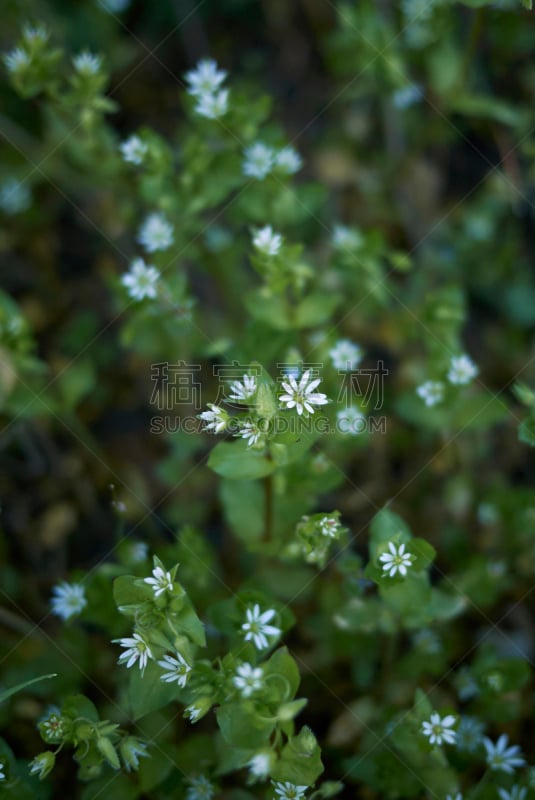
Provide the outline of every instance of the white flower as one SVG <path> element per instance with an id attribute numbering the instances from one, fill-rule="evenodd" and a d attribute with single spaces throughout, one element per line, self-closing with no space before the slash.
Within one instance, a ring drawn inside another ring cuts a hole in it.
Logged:
<path id="1" fill-rule="evenodd" d="M 86 50 L 76 55 L 73 59 L 73 65 L 78 73 L 85 76 L 89 76 L 97 74 L 101 68 L 102 62 L 101 57 L 91 53 Z"/>
<path id="2" fill-rule="evenodd" d="M 44 751 L 38 755 L 30 762 L 29 767 L 30 775 L 37 775 L 41 781 L 47 775 L 48 775 L 54 766 L 55 760 L 55 754 L 51 751 Z"/>
<path id="3" fill-rule="evenodd" d="M 214 94 L 206 93 L 199 95 L 197 103 L 194 110 L 198 115 L 211 119 L 218 119 L 226 114 L 228 110 L 228 102 L 229 90 L 223 89 Z"/>
<path id="4" fill-rule="evenodd" d="M 500 770 L 512 775 L 515 768 L 524 766 L 526 762 L 520 754 L 521 752 L 519 745 L 515 745 L 508 747 L 508 736 L 502 733 L 495 744 L 487 737 L 483 737 L 483 742 L 486 752 L 486 763 L 491 770 Z"/>
<path id="5" fill-rule="evenodd" d="M 280 636 L 281 630 L 277 627 L 267 624 L 276 614 L 275 610 L 271 609 L 261 613 L 259 604 L 255 604 L 253 607 L 246 610 L 246 622 L 242 624 L 241 628 L 245 633 L 245 640 L 248 641 L 252 640 L 255 647 L 259 650 L 266 649 L 269 645 L 266 636 Z"/>
<path id="6" fill-rule="evenodd" d="M 440 745 L 444 742 L 450 744 L 455 742 L 456 735 L 455 731 L 451 729 L 456 720 L 455 716 L 451 715 L 441 718 L 437 712 L 433 712 L 429 721 L 422 722 L 422 731 L 424 735 L 428 737 L 430 744 L 435 745 Z"/>
<path id="7" fill-rule="evenodd" d="M 407 576 L 407 569 L 410 568 L 414 556 L 405 552 L 406 548 L 404 542 L 398 547 L 392 542 L 388 542 L 389 553 L 384 553 L 378 558 L 382 563 L 383 572 L 387 573 L 389 577 L 394 577 L 398 571 L 403 576 Z"/>
<path id="8" fill-rule="evenodd" d="M 49 37 L 49 33 L 44 26 L 40 24 L 36 25 L 32 25 L 26 24 L 23 29 L 23 37 L 29 44 L 37 43 L 42 44 L 46 43 Z"/>
<path id="9" fill-rule="evenodd" d="M 451 384 L 458 385 L 465 385 L 478 375 L 478 368 L 470 358 L 465 354 L 451 358 L 449 371 L 447 377 Z"/>
<path id="10" fill-rule="evenodd" d="M 301 800 L 305 797 L 305 793 L 308 787 L 305 785 L 298 785 L 288 782 L 282 782 L 272 781 L 275 793 L 282 800 Z"/>
<path id="11" fill-rule="evenodd" d="M 447 794 L 445 800 L 463 800 L 463 797 L 462 793 L 458 792 L 455 795 Z"/>
<path id="12" fill-rule="evenodd" d="M 152 265 L 146 265 L 142 258 L 137 258 L 132 262 L 129 272 L 123 275 L 121 279 L 121 283 L 127 290 L 128 294 L 132 299 L 140 301 L 146 298 L 154 299 L 157 295 L 158 289 L 158 282 L 160 278 L 160 272 Z"/>
<path id="13" fill-rule="evenodd" d="M 132 135 L 120 145 L 121 154 L 123 158 L 127 163 L 131 163 L 136 165 L 140 165 L 148 151 L 148 146 L 138 135 Z"/>
<path id="14" fill-rule="evenodd" d="M 411 84 L 395 91 L 392 96 L 392 103 L 395 108 L 404 110 L 421 101 L 423 97 L 423 92 L 422 87 L 417 84 Z"/>
<path id="15" fill-rule="evenodd" d="M 190 785 L 186 793 L 186 800 L 211 800 L 214 794 L 215 788 L 208 778 L 202 775 L 188 779 Z"/>
<path id="16" fill-rule="evenodd" d="M 125 767 L 128 772 L 139 769 L 139 757 L 150 757 L 147 751 L 147 744 L 133 736 L 129 736 L 124 738 L 123 738 L 119 746 Z"/>
<path id="17" fill-rule="evenodd" d="M 200 716 L 201 710 L 193 704 L 186 708 L 184 712 L 184 716 L 189 719 L 192 723 L 196 722 Z"/>
<path id="18" fill-rule="evenodd" d="M 249 421 L 242 424 L 239 430 L 235 435 L 236 436 L 247 440 L 248 446 L 256 445 L 264 433 L 255 423 Z"/>
<path id="19" fill-rule="evenodd" d="M 431 407 L 440 403 L 444 397 L 444 384 L 439 381 L 433 381 L 429 380 L 420 385 L 416 389 L 416 394 L 424 401 L 426 406 Z"/>
<path id="20" fill-rule="evenodd" d="M 275 164 L 278 169 L 285 174 L 293 174 L 297 172 L 301 169 L 303 162 L 301 157 L 297 151 L 291 146 L 286 146 L 277 153 L 275 157 Z"/>
<path id="21" fill-rule="evenodd" d="M 324 516 L 319 522 L 319 527 L 322 534 L 326 537 L 336 539 L 341 527 L 339 522 L 335 517 Z"/>
<path id="22" fill-rule="evenodd" d="M 245 149 L 244 154 L 244 161 L 242 166 L 243 172 L 246 176 L 262 180 L 270 173 L 274 165 L 274 152 L 272 148 L 261 142 L 257 142 Z"/>
<path id="23" fill-rule="evenodd" d="M 87 604 L 84 587 L 80 584 L 70 584 L 66 582 L 62 582 L 52 589 L 53 596 L 51 602 L 52 613 L 66 620 L 81 613 Z"/>
<path id="24" fill-rule="evenodd" d="M 6 775 L 6 768 L 5 764 L 0 762 L 0 782 L 5 781 L 7 776 Z"/>
<path id="25" fill-rule="evenodd" d="M 162 213 L 152 213 L 146 219 L 140 229 L 138 236 L 138 240 L 147 252 L 151 253 L 168 249 L 174 243 L 174 228 Z"/>
<path id="26" fill-rule="evenodd" d="M 155 596 L 158 597 L 166 591 L 173 592 L 173 585 L 171 573 L 165 570 L 162 567 L 158 566 L 152 570 L 152 577 L 144 578 L 144 582 L 152 586 Z"/>
<path id="27" fill-rule="evenodd" d="M 9 178 L 4 181 L 0 187 L 0 207 L 6 214 L 16 214 L 25 211 L 31 205 L 31 193 L 29 188 L 26 183 L 20 181 L 14 178 Z"/>
<path id="28" fill-rule="evenodd" d="M 501 799 L 502 800 L 525 800 L 527 792 L 527 788 L 521 787 L 516 784 L 514 784 L 509 791 L 503 788 L 498 788 L 498 793 Z"/>
<path id="29" fill-rule="evenodd" d="M 429 655 L 440 653 L 442 648 L 441 641 L 434 631 L 427 628 L 423 628 L 415 633 L 412 638 L 413 644 L 423 652 Z"/>
<path id="30" fill-rule="evenodd" d="M 234 686 L 240 690 L 241 694 L 244 698 L 248 698 L 256 691 L 262 689 L 263 683 L 263 669 L 260 667 L 254 667 L 249 663 L 244 663 L 237 667 L 236 674 L 232 680 Z"/>
<path id="31" fill-rule="evenodd" d="M 178 651 L 175 656 L 164 655 L 163 659 L 156 662 L 165 670 L 170 670 L 161 676 L 160 680 L 169 683 L 177 682 L 180 688 L 184 688 L 187 682 L 189 673 L 191 672 L 191 667 Z"/>
<path id="32" fill-rule="evenodd" d="M 47 743 L 57 743 L 61 742 L 65 733 L 65 728 L 64 721 L 57 706 L 50 706 L 44 716 L 39 720 L 38 727 L 43 737 Z"/>
<path id="33" fill-rule="evenodd" d="M 338 412 L 337 411 L 336 426 L 338 431 L 343 434 L 359 435 L 366 430 L 366 416 L 359 410 L 353 407 L 349 407 Z"/>
<path id="34" fill-rule="evenodd" d="M 267 752 L 261 752 L 254 755 L 247 763 L 251 776 L 261 779 L 265 779 L 269 774 L 271 766 L 271 755 Z"/>
<path id="35" fill-rule="evenodd" d="M 462 716 L 457 731 L 456 746 L 459 751 L 475 752 L 478 748 L 482 741 L 483 737 L 484 726 L 478 719 L 467 716 Z"/>
<path id="36" fill-rule="evenodd" d="M 209 411 L 203 412 L 197 416 L 206 423 L 203 430 L 207 432 L 211 431 L 215 434 L 222 432 L 226 427 L 228 422 L 228 418 L 224 410 L 213 404 L 208 404 Z"/>
<path id="37" fill-rule="evenodd" d="M 234 381 L 230 386 L 230 391 L 229 400 L 247 401 L 251 399 L 257 389 L 257 384 L 255 376 L 245 374 L 241 381 Z"/>
<path id="38" fill-rule="evenodd" d="M 20 47 L 17 47 L 12 50 L 3 56 L 4 63 L 8 71 L 12 73 L 17 73 L 29 67 L 31 60 L 31 56 L 25 50 Z"/>
<path id="39" fill-rule="evenodd" d="M 147 558 L 149 549 L 147 544 L 144 542 L 137 541 L 139 542 L 131 542 L 129 549 L 129 553 L 131 561 L 135 563 L 139 563 L 145 561 Z"/>
<path id="40" fill-rule="evenodd" d="M 194 96 L 200 96 L 217 92 L 227 75 L 226 70 L 219 70 L 216 61 L 212 59 L 204 59 L 199 62 L 194 70 L 188 71 L 185 75 L 185 79 L 188 84 L 187 92 Z"/>
<path id="41" fill-rule="evenodd" d="M 361 247 L 364 241 L 361 233 L 355 229 L 348 226 L 341 225 L 337 225 L 334 227 L 332 240 L 333 246 L 338 250 L 348 250 L 357 249 Z"/>
<path id="42" fill-rule="evenodd" d="M 148 662 L 148 658 L 153 659 L 152 651 L 141 635 L 134 633 L 132 637 L 126 637 L 117 640 L 113 640 L 114 643 L 118 643 L 121 647 L 126 648 L 125 652 L 120 655 L 117 664 L 123 664 L 126 662 L 126 667 L 129 668 L 139 660 L 139 669 L 143 672 Z"/>
<path id="43" fill-rule="evenodd" d="M 274 232 L 271 226 L 266 226 L 257 230 L 253 239 L 253 244 L 259 252 L 267 256 L 274 256 L 279 253 L 282 243 L 282 236 L 279 234 Z"/>
<path id="44" fill-rule="evenodd" d="M 298 415 L 302 415 L 304 410 L 312 414 L 315 412 L 313 406 L 319 406 L 328 403 L 327 395 L 320 393 L 315 393 L 314 390 L 320 383 L 322 379 L 315 379 L 311 381 L 310 369 L 303 374 L 298 384 L 296 377 L 290 376 L 287 382 L 282 382 L 282 387 L 286 393 L 279 396 L 279 400 L 284 404 L 287 409 L 296 408 Z"/>
<path id="45" fill-rule="evenodd" d="M 329 352 L 333 365 L 337 369 L 347 371 L 356 370 L 363 356 L 362 350 L 360 346 L 346 339 L 342 339 L 337 341 L 335 345 Z"/>

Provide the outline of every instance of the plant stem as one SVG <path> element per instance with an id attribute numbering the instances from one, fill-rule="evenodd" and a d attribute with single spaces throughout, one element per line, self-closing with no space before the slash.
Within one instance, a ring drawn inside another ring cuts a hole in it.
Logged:
<path id="1" fill-rule="evenodd" d="M 273 520 L 273 477 L 271 474 L 264 477 L 264 533 L 263 540 L 268 543 L 272 538 Z"/>

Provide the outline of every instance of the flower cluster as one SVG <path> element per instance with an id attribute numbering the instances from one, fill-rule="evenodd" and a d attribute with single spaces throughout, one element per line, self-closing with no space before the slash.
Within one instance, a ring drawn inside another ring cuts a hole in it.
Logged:
<path id="1" fill-rule="evenodd" d="M 299 171 L 302 166 L 302 159 L 293 147 L 289 146 L 278 149 L 272 147 L 261 141 L 257 141 L 245 149 L 242 169 L 245 176 L 259 180 L 264 180 L 270 173 L 275 172 L 284 175 L 290 175 Z"/>
<path id="2" fill-rule="evenodd" d="M 479 370 L 469 356 L 465 354 L 451 357 L 446 378 L 449 383 L 453 386 L 463 386 L 468 384 L 479 374 Z M 426 406 L 431 407 L 438 405 L 444 400 L 446 389 L 446 383 L 442 380 L 428 380 L 416 387 L 416 393 L 419 398 L 423 400 Z"/>
<path id="3" fill-rule="evenodd" d="M 220 88 L 228 73 L 224 70 L 220 70 L 216 62 L 212 59 L 206 59 L 199 62 L 194 70 L 187 72 L 185 76 L 188 93 L 196 99 L 195 113 L 210 119 L 219 119 L 227 113 L 229 93 L 228 89 Z"/>

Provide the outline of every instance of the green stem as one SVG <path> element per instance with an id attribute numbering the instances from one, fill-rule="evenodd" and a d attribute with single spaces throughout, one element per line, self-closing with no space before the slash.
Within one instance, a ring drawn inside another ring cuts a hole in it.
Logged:
<path id="1" fill-rule="evenodd" d="M 273 528 L 273 477 L 271 474 L 264 477 L 264 534 L 263 538 L 265 542 L 270 542 L 272 538 Z"/>
<path id="2" fill-rule="evenodd" d="M 485 14 L 484 8 L 478 8 L 475 12 L 473 17 L 463 61 L 461 76 L 461 81 L 464 86 L 468 85 L 469 81 L 469 69 L 476 54 L 481 34 L 483 30 L 483 26 Z"/>

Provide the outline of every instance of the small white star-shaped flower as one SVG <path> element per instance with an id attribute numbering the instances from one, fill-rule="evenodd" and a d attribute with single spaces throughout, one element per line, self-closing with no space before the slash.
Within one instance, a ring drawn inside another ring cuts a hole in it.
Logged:
<path id="1" fill-rule="evenodd" d="M 263 435 L 263 431 L 253 422 L 248 421 L 242 424 L 238 432 L 233 435 L 245 439 L 249 447 L 257 444 Z"/>
<path id="2" fill-rule="evenodd" d="M 492 770 L 500 770 L 512 775 L 515 768 L 524 766 L 526 762 L 524 758 L 520 755 L 521 750 L 518 745 L 508 746 L 508 736 L 505 734 L 501 734 L 495 745 L 490 738 L 484 737 L 483 742 L 486 752 L 486 760 L 488 767 Z"/>
<path id="3" fill-rule="evenodd" d="M 255 376 L 248 375 L 244 375 L 241 381 L 236 381 L 231 384 L 229 398 L 231 400 L 236 400 L 246 402 L 252 398 L 257 389 L 257 384 Z"/>
<path id="4" fill-rule="evenodd" d="M 192 668 L 186 661 L 178 651 L 175 657 L 166 654 L 163 658 L 157 662 L 159 666 L 168 671 L 163 674 L 160 679 L 162 682 L 172 683 L 176 681 L 181 688 L 185 687 Z"/>
<path id="5" fill-rule="evenodd" d="M 363 355 L 362 348 L 358 345 L 347 339 L 337 340 L 335 345 L 329 352 L 333 365 L 337 370 L 352 371 L 357 369 L 362 359 Z"/>
<path id="6" fill-rule="evenodd" d="M 51 600 L 51 605 L 52 613 L 66 620 L 81 613 L 87 604 L 84 587 L 80 584 L 70 584 L 64 581 L 54 587 L 52 591 L 53 596 Z"/>
<path id="7" fill-rule="evenodd" d="M 214 93 L 205 93 L 198 96 L 197 104 L 194 109 L 196 113 L 209 119 L 218 119 L 226 114 L 228 110 L 228 102 L 229 92 L 226 88 Z"/>
<path id="8" fill-rule="evenodd" d="M 478 375 L 479 370 L 472 360 L 465 354 L 452 357 L 447 377 L 450 382 L 455 385 L 465 385 Z"/>
<path id="9" fill-rule="evenodd" d="M 120 655 L 117 663 L 122 664 L 126 663 L 126 667 L 130 668 L 139 660 L 139 669 L 143 672 L 149 660 L 153 658 L 152 651 L 141 635 L 134 633 L 132 637 L 126 637 L 116 640 L 112 640 L 116 643 L 120 644 L 121 647 L 126 648 L 125 652 Z"/>
<path id="10" fill-rule="evenodd" d="M 279 399 L 284 405 L 288 409 L 296 408 L 298 415 L 302 415 L 304 410 L 312 414 L 314 413 L 314 406 L 319 406 L 328 403 L 328 398 L 324 393 L 313 392 L 320 383 L 321 379 L 317 379 L 311 380 L 311 375 L 310 370 L 306 370 L 298 383 L 294 376 L 290 376 L 287 381 L 282 381 L 282 387 L 285 393 L 279 396 Z"/>
<path id="11" fill-rule="evenodd" d="M 304 785 L 298 785 L 288 782 L 282 782 L 272 781 L 275 792 L 281 800 L 303 800 L 308 786 Z"/>
<path id="12" fill-rule="evenodd" d="M 140 301 L 146 298 L 155 299 L 158 292 L 158 284 L 160 277 L 159 271 L 153 265 L 146 265 L 142 258 L 137 258 L 132 263 L 129 272 L 123 275 L 121 279 L 121 283 L 127 290 L 129 296 L 135 300 Z"/>
<path id="13" fill-rule="evenodd" d="M 133 134 L 120 145 L 120 150 L 123 158 L 127 163 L 131 163 L 136 165 L 140 165 L 148 151 L 148 145 L 137 135 Z"/>
<path id="14" fill-rule="evenodd" d="M 456 720 L 455 716 L 449 714 L 442 719 L 437 712 L 433 712 L 429 721 L 422 722 L 422 732 L 429 740 L 430 744 L 435 745 L 440 745 L 444 742 L 448 744 L 455 743 L 456 733 L 452 728 Z"/>
<path id="15" fill-rule="evenodd" d="M 270 609 L 262 613 L 257 603 L 253 607 L 246 610 L 246 622 L 242 624 L 241 628 L 245 633 L 245 640 L 248 641 L 252 640 L 255 647 L 259 650 L 266 649 L 269 645 L 267 636 L 279 636 L 281 632 L 280 628 L 268 624 L 276 614 L 275 610 Z"/>
<path id="16" fill-rule="evenodd" d="M 300 170 L 303 164 L 302 158 L 296 150 L 291 146 L 286 146 L 279 151 L 275 156 L 275 165 L 280 172 L 287 175 L 294 174 Z"/>
<path id="17" fill-rule="evenodd" d="M 20 47 L 16 47 L 11 51 L 4 55 L 3 59 L 6 67 L 9 72 L 14 73 L 20 72 L 29 67 L 31 61 L 31 57 L 25 50 Z"/>
<path id="18" fill-rule="evenodd" d="M 205 423 L 203 430 L 207 432 L 211 432 L 217 434 L 225 430 L 228 422 L 228 418 L 224 410 L 213 404 L 208 404 L 209 410 L 201 413 L 197 416 Z"/>
<path id="19" fill-rule="evenodd" d="M 257 230 L 253 238 L 253 244 L 258 251 L 267 256 L 274 256 L 278 254 L 282 245 L 282 236 L 274 231 L 269 225 Z"/>
<path id="20" fill-rule="evenodd" d="M 420 385 L 416 389 L 416 393 L 424 402 L 427 407 L 432 407 L 440 403 L 444 397 L 444 384 L 439 381 L 433 381 L 429 380 Z"/>
<path id="21" fill-rule="evenodd" d="M 152 213 L 146 218 L 139 231 L 138 238 L 139 242 L 147 252 L 151 253 L 168 249 L 174 243 L 174 228 L 162 213 Z"/>
<path id="22" fill-rule="evenodd" d="M 367 427 L 367 422 L 365 414 L 353 407 L 349 407 L 337 412 L 336 425 L 338 431 L 343 434 L 358 435 L 366 431 Z"/>
<path id="23" fill-rule="evenodd" d="M 245 149 L 244 153 L 243 172 L 246 176 L 262 180 L 270 173 L 274 165 L 274 153 L 273 149 L 262 142 L 257 142 Z"/>
<path id="24" fill-rule="evenodd" d="M 232 680 L 235 687 L 239 689 L 241 694 L 244 698 L 248 698 L 255 692 L 263 688 L 263 669 L 260 667 L 254 667 L 249 663 L 244 663 L 237 667 L 236 674 Z"/>
<path id="25" fill-rule="evenodd" d="M 204 59 L 199 61 L 195 69 L 189 71 L 185 74 L 185 78 L 188 85 L 188 93 L 194 96 L 199 96 L 216 93 L 227 76 L 226 70 L 219 70 L 216 61 L 212 59 Z"/>
<path id="26" fill-rule="evenodd" d="M 327 537 L 331 538 L 336 539 L 341 527 L 339 522 L 336 518 L 332 517 L 324 516 L 319 522 L 319 527 L 322 534 Z"/>
<path id="27" fill-rule="evenodd" d="M 152 577 L 144 578 L 144 582 L 152 586 L 155 596 L 158 597 L 166 591 L 173 592 L 173 584 L 170 572 L 166 571 L 161 567 L 157 566 L 152 571 Z"/>
<path id="28" fill-rule="evenodd" d="M 73 65 L 76 71 L 81 75 L 90 76 L 97 74 L 101 68 L 102 60 L 100 56 L 93 54 L 86 50 L 73 57 Z"/>
<path id="29" fill-rule="evenodd" d="M 407 575 L 407 569 L 410 568 L 414 556 L 406 552 L 406 547 L 403 542 L 398 548 L 393 542 L 388 542 L 389 553 L 384 553 L 378 558 L 382 563 L 383 572 L 387 573 L 389 577 L 394 577 L 398 571 L 403 577 Z"/>
<path id="30" fill-rule="evenodd" d="M 514 784 L 509 791 L 505 789 L 500 787 L 498 789 L 498 793 L 500 797 L 500 800 L 525 800 L 527 792 L 527 788 L 518 786 L 517 784 Z"/>

